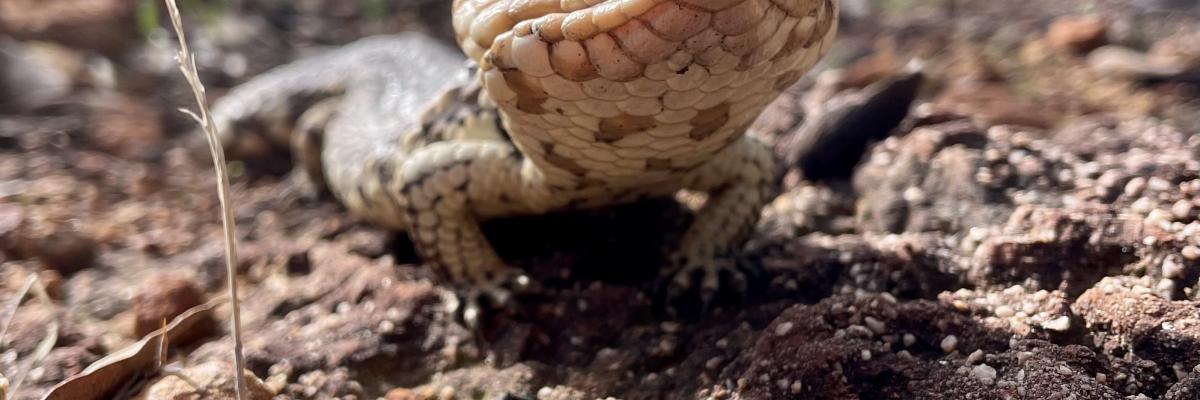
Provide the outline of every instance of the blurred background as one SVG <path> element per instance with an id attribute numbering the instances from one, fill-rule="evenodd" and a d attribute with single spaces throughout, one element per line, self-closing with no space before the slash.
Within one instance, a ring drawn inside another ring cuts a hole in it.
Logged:
<path id="1" fill-rule="evenodd" d="M 575 285 L 580 270 L 651 263 L 666 236 L 646 222 L 681 218 L 681 213 L 634 207 L 614 225 L 593 230 L 570 218 L 499 226 L 498 248 L 560 290 L 483 346 L 435 305 L 442 300 L 402 239 L 361 223 L 312 190 L 285 160 L 260 166 L 232 161 L 243 254 L 251 370 L 277 393 L 295 398 L 420 398 L 424 394 L 537 393 L 564 399 L 617 395 L 626 398 L 692 398 L 731 385 L 742 398 L 1055 398 L 1200 398 L 1200 346 L 1200 135 L 1200 0 L 842 0 L 841 34 L 824 62 L 762 115 L 756 130 L 794 163 L 783 194 L 771 206 L 750 251 L 768 270 L 765 294 L 735 318 L 682 327 L 653 318 L 642 286 L 654 272 L 582 273 L 605 283 Z M 3 310 L 13 318 L 0 342 L 0 374 L 21 385 L 14 398 L 36 398 L 90 364 L 220 293 L 224 283 L 220 227 L 210 159 L 192 120 L 178 110 L 195 104 L 175 62 L 176 43 L 159 0 L 0 0 L 0 299 L 20 292 L 29 276 L 38 276 L 47 294 Z M 450 0 L 179 0 L 210 101 L 272 67 L 377 34 L 419 29 L 451 45 Z M 188 366 L 227 360 L 229 342 L 217 327 L 172 343 Z M 805 137 L 851 132 L 853 146 L 818 140 L 837 159 L 813 161 L 797 155 Z M 865 103 L 912 110 L 902 121 L 880 125 L 873 114 L 836 113 Z M 914 99 L 880 90 L 919 66 L 924 78 Z M 794 376 L 743 386 L 772 371 L 758 362 L 788 365 Z M 778 344 L 762 332 L 800 332 L 797 340 Z M 1157 331 L 1169 313 L 1192 322 Z M 48 352 L 41 351 L 48 326 L 54 334 Z M 576 238 L 560 238 L 546 232 L 575 230 Z"/>

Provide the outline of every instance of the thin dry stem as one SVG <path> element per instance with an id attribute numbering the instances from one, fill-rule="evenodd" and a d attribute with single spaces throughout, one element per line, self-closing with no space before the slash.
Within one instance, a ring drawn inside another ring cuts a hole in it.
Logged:
<path id="1" fill-rule="evenodd" d="M 46 327 L 46 334 L 34 351 L 27 358 L 25 368 L 19 368 L 15 378 L 10 384 L 4 376 L 0 374 L 0 400 L 6 399 L 7 393 L 15 393 L 20 387 L 33 368 L 41 363 L 57 343 L 59 326 L 57 321 L 49 321 Z M 14 304 L 0 331 L 0 347 L 4 346 L 8 330 L 24 298 L 31 292 L 41 301 L 48 304 L 52 302 L 43 284 L 37 274 L 33 272 L 14 298 Z"/>
<path id="2" fill-rule="evenodd" d="M 213 121 L 209 111 L 204 87 L 201 81 L 193 58 L 188 46 L 176 0 L 164 0 L 169 12 L 170 19 L 178 37 L 180 48 L 177 58 L 181 71 L 192 89 L 199 109 L 198 120 L 206 136 L 214 163 L 218 185 L 218 191 L 221 208 L 226 251 L 227 277 L 232 305 L 232 329 L 234 345 L 235 386 L 238 400 L 246 398 L 246 385 L 243 373 L 245 369 L 243 354 L 240 307 L 236 281 L 237 250 L 236 229 L 230 198 L 230 186 L 224 153 Z"/>

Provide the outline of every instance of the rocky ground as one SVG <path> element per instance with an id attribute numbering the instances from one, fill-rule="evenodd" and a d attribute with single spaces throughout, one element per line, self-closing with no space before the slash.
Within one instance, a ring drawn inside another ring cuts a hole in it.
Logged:
<path id="1" fill-rule="evenodd" d="M 241 253 L 238 269 L 252 398 L 345 399 L 986 399 L 1200 399 L 1200 130 L 1200 5 L 1193 1 L 1060 1 L 1035 5 L 1017 1 L 844 1 L 844 35 L 821 70 L 779 99 L 760 120 L 757 129 L 795 166 L 746 253 L 766 269 L 761 284 L 745 302 L 696 318 L 675 318 L 658 311 L 651 291 L 661 257 L 690 215 L 672 200 L 632 205 L 609 211 L 496 221 L 486 227 L 502 254 L 546 283 L 546 291 L 473 332 L 446 310 L 447 292 L 416 259 L 407 240 L 357 220 L 281 165 L 231 164 Z M 0 0 L 0 297 L 3 301 L 0 367 L 13 399 L 41 398 L 60 382 L 51 398 L 228 398 L 231 355 L 219 215 L 211 162 L 193 124 L 174 109 L 193 105 L 173 63 L 171 38 L 157 28 L 150 2 L 119 0 Z M 242 1 L 226 7 L 193 1 L 192 38 L 213 97 L 273 65 L 369 34 L 417 28 L 446 38 L 447 5 L 437 1 Z M 919 58 L 925 80 L 912 112 L 884 139 L 877 113 L 852 112 L 890 99 L 879 87 L 908 72 Z M 863 151 L 853 143 L 870 135 L 881 140 Z M 164 343 L 158 329 L 179 314 Z M 84 371 L 99 360 L 109 368 Z"/>

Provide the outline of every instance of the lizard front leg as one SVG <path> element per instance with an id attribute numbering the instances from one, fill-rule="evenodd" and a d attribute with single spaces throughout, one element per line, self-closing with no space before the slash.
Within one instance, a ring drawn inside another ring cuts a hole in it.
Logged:
<path id="1" fill-rule="evenodd" d="M 462 310 L 464 320 L 470 324 L 476 324 L 484 302 L 494 302 L 493 306 L 503 305 L 509 301 L 512 291 L 527 289 L 531 282 L 520 270 L 504 263 L 482 233 L 478 220 L 481 212 L 504 214 L 527 211 L 531 180 L 523 177 L 522 170 L 523 158 L 511 144 L 504 142 L 482 141 L 434 143 L 407 156 L 400 166 L 400 173 L 393 188 L 407 221 L 407 230 L 423 260 L 438 271 L 466 297 L 466 307 Z"/>
<path id="2" fill-rule="evenodd" d="M 692 172 L 685 181 L 685 189 L 709 193 L 709 197 L 682 238 L 680 246 L 671 256 L 672 268 L 666 271 L 666 298 L 674 303 L 689 300 L 685 297 L 690 293 L 698 295 L 700 307 L 707 307 L 719 291 L 726 289 L 745 295 L 748 285 L 748 278 L 735 259 L 752 232 L 761 214 L 761 210 L 777 190 L 777 163 L 770 148 L 759 140 L 746 135 L 723 150 L 715 157 Z"/>

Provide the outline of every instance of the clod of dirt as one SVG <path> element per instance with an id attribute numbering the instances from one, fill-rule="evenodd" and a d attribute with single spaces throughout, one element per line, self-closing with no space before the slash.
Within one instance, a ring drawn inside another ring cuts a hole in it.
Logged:
<path id="1" fill-rule="evenodd" d="M 98 251 L 96 241 L 69 221 L 63 221 L 56 218 L 25 218 L 19 229 L 19 236 L 15 247 L 20 256 L 36 258 L 48 267 L 57 271 L 65 277 L 93 265 Z"/>
<path id="2" fill-rule="evenodd" d="M 1135 50 L 1119 46 L 1110 45 L 1099 48 L 1089 54 L 1087 59 L 1089 67 L 1099 72 L 1114 76 L 1119 76 L 1140 81 L 1167 81 L 1175 79 L 1185 72 L 1185 68 L 1183 64 L 1163 59 L 1157 59 L 1150 57 L 1146 54 Z"/>
<path id="3" fill-rule="evenodd" d="M 65 298 L 65 288 L 64 290 L 65 281 L 63 277 L 58 271 L 52 270 L 43 270 L 38 272 L 38 276 L 48 295 L 55 300 L 61 300 Z"/>
<path id="4" fill-rule="evenodd" d="M 6 256 L 10 258 L 16 258 L 16 247 L 18 239 L 18 230 L 23 220 L 23 214 L 20 206 L 8 204 L 0 204 L 0 256 Z M 0 262 L 6 258 L 0 257 Z"/>
<path id="5" fill-rule="evenodd" d="M 1169 301 L 1153 294 L 1151 288 L 1129 278 L 1106 278 L 1093 288 L 1084 293 L 1071 308 L 1081 316 L 1091 329 L 1098 343 L 1108 352 L 1118 354 L 1129 352 L 1136 357 L 1154 361 L 1166 370 L 1183 369 L 1184 373 L 1200 363 L 1200 303 L 1193 301 Z"/>
<path id="6" fill-rule="evenodd" d="M 1176 384 L 1168 391 L 1164 397 L 1165 400 L 1184 400 L 1200 398 L 1200 367 L 1193 369 L 1191 374 Z"/>
<path id="7" fill-rule="evenodd" d="M 69 93 L 73 82 L 73 68 L 82 68 L 82 62 L 75 53 L 67 49 L 59 49 L 52 45 L 42 45 L 26 44 L 0 39 L 0 93 L 20 93 L 20 95 L 9 95 L 0 100 L 0 110 L 7 113 L 31 110 L 62 99 Z M 0 145 L 0 147 L 16 147 Z"/>
<path id="8" fill-rule="evenodd" d="M 1091 399 L 1122 399 L 1121 393 L 1094 378 L 1098 375 L 1115 376 L 1122 373 L 1121 366 L 1107 366 L 1096 353 L 1082 346 L 1061 346 L 1038 340 L 1009 340 L 1008 335 L 979 326 L 973 318 L 946 309 L 928 301 L 898 302 L 885 296 L 863 295 L 859 296 L 836 296 L 812 306 L 795 306 L 784 312 L 763 331 L 755 344 L 724 369 L 724 384 L 710 390 L 714 396 L 736 391 L 745 399 L 811 398 L 816 399 L 903 398 L 1065 398 L 1070 395 Z"/>
<path id="9" fill-rule="evenodd" d="M 1149 55 L 1156 61 L 1172 63 L 1179 63 L 1192 72 L 1200 72 L 1200 48 L 1196 47 L 1196 43 L 1200 43 L 1200 33 L 1196 32 L 1178 32 L 1174 34 L 1156 42 L 1149 51 Z"/>
<path id="10" fill-rule="evenodd" d="M 324 245 L 299 253 L 292 246 L 280 245 L 271 252 L 301 254 L 312 269 L 301 275 L 288 270 L 295 257 L 270 257 L 262 259 L 262 263 L 278 265 L 269 278 L 296 290 L 249 290 L 242 299 L 243 314 L 248 322 L 245 334 L 245 351 L 248 369 L 266 372 L 269 381 L 282 381 L 280 394 L 299 398 L 334 398 L 348 395 L 363 396 L 363 388 L 414 386 L 438 369 L 473 356 L 478 350 L 464 337 L 467 333 L 445 325 L 436 312 L 443 309 L 439 292 L 429 283 L 403 280 L 394 264 L 348 255 L 345 247 Z M 228 340 L 203 346 L 193 353 L 192 360 L 227 360 L 231 345 Z M 265 324 L 252 322 L 266 317 L 277 318 L 276 322 Z M 271 245 L 263 245 L 259 254 L 265 256 Z M 425 341 L 433 335 L 440 339 Z"/>
<path id="11" fill-rule="evenodd" d="M 231 400 L 236 398 L 234 379 L 231 373 L 233 366 L 223 362 L 209 362 L 203 364 L 183 369 L 179 371 L 166 373 L 155 381 L 149 384 L 143 391 L 132 399 L 136 400 Z M 247 396 L 242 400 L 269 400 L 275 395 L 259 378 L 249 371 L 244 371 Z"/>
<path id="12" fill-rule="evenodd" d="M 413 390 L 405 388 L 398 388 L 389 391 L 384 397 L 384 400 L 422 400 L 422 397 L 417 394 Z"/>
<path id="13" fill-rule="evenodd" d="M 131 0 L 0 0 L 0 32 L 24 40 L 48 40 L 79 48 L 96 50 L 108 53 L 115 53 L 128 47 L 138 38 L 134 16 L 134 10 L 138 2 Z"/>
<path id="14" fill-rule="evenodd" d="M 1108 30 L 1107 23 L 1098 16 L 1068 16 L 1057 19 L 1051 26 L 1046 36 L 1047 41 L 1055 48 L 1075 54 L 1085 54 L 1108 43 Z"/>
<path id="15" fill-rule="evenodd" d="M 951 110 L 962 115 L 969 115 L 990 125 L 1014 125 L 1046 129 L 1053 126 L 1060 116 L 1044 104 L 1038 104 L 1022 97 L 1010 87 L 1003 83 L 972 81 L 956 81 L 950 83 L 944 91 L 933 101 L 937 108 Z"/>
<path id="16" fill-rule="evenodd" d="M 975 289 L 977 290 L 960 289 L 954 292 L 945 292 L 939 295 L 939 300 L 960 311 L 967 311 L 981 319 L 984 326 L 993 329 L 1012 332 L 1016 336 L 1027 338 L 1050 339 L 1053 334 L 1065 332 L 1071 329 L 1069 304 L 1065 293 L 1061 291 L 1031 290 L 1017 284 L 1001 291 Z"/>
<path id="17" fill-rule="evenodd" d="M 88 140 L 100 149 L 126 159 L 149 160 L 162 155 L 165 139 L 162 110 L 150 102 L 119 95 L 108 95 L 92 100 L 93 123 L 88 133 Z"/>
<path id="18" fill-rule="evenodd" d="M 163 321 L 170 321 L 184 312 L 205 302 L 204 293 L 191 281 L 181 277 L 170 275 L 160 275 L 151 278 L 144 283 L 139 293 L 135 295 L 133 302 L 133 311 L 135 315 L 134 336 L 141 337 L 162 327 Z M 206 332 L 198 332 L 194 334 L 187 334 L 179 341 L 186 342 L 201 337 Z"/>
<path id="19" fill-rule="evenodd" d="M 1018 235 L 995 235 L 986 239 L 977 247 L 968 277 L 974 281 L 994 283 L 1015 283 L 1027 281 L 1026 286 L 1041 289 L 1065 288 L 1069 295 L 1077 295 L 1107 274 L 1118 273 L 1121 266 L 1135 260 L 1125 249 L 1144 238 L 1142 220 L 1137 218 L 1117 219 L 1106 213 L 1068 213 L 1055 209 L 1027 209 L 1015 212 L 1008 225 L 1023 232 Z"/>

